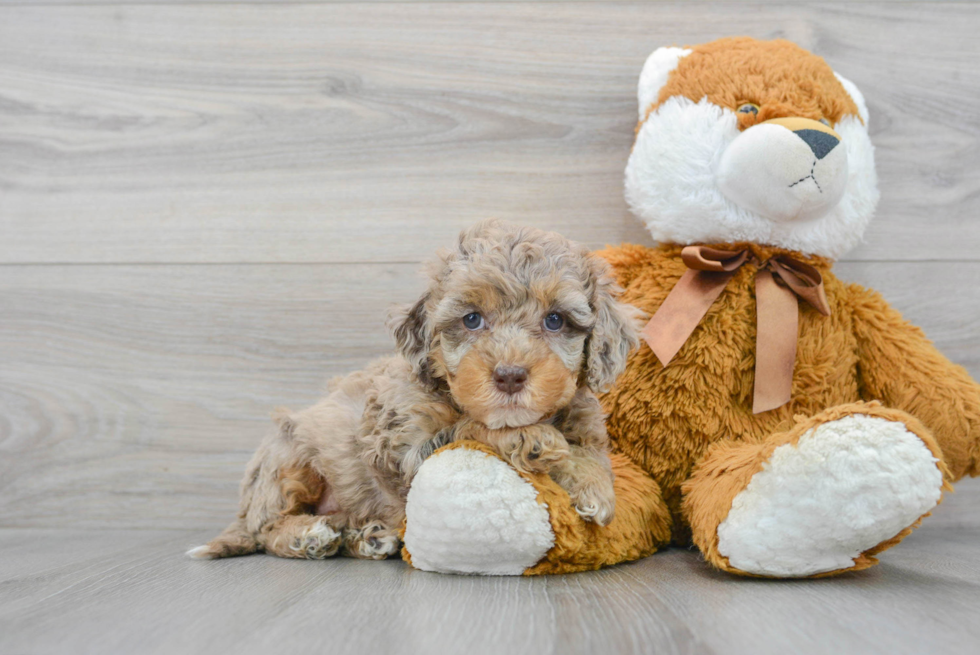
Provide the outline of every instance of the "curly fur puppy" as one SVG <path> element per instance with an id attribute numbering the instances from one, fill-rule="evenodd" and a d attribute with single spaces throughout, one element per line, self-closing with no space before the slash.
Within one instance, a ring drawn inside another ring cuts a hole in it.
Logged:
<path id="1" fill-rule="evenodd" d="M 617 292 L 604 261 L 559 235 L 490 220 L 462 232 L 454 248 L 441 252 L 428 268 L 430 286 L 415 304 L 394 310 L 389 320 L 400 354 L 375 361 L 364 370 L 331 381 L 326 398 L 302 412 L 280 411 L 276 418 L 280 430 L 264 441 L 249 465 L 241 489 L 241 507 L 238 519 L 213 541 L 188 553 L 197 558 L 219 558 L 263 550 L 280 556 L 320 559 L 340 552 L 353 557 L 379 559 L 397 553 L 408 487 L 421 462 L 438 447 L 456 439 L 469 438 L 488 443 L 520 470 L 548 472 L 568 493 L 582 517 L 604 525 L 612 520 L 615 505 L 604 418 L 594 392 L 607 388 L 623 370 L 629 351 L 637 345 L 636 310 L 615 300 Z"/>

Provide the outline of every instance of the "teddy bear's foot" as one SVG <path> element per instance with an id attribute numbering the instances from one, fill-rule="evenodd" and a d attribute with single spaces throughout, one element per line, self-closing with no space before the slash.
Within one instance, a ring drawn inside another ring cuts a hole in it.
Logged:
<path id="1" fill-rule="evenodd" d="M 762 445 L 735 444 L 711 453 L 689 483 L 685 509 L 689 511 L 696 542 L 715 565 L 731 571 L 772 577 L 801 577 L 864 568 L 877 562 L 873 555 L 899 542 L 939 501 L 945 484 L 937 446 L 922 426 L 906 415 L 871 404 L 859 404 L 849 409 L 836 407 L 829 416 L 816 417 Z M 716 499 L 730 497 L 729 511 L 711 511 L 712 499 L 705 492 L 712 488 Z"/>
<path id="2" fill-rule="evenodd" d="M 670 540 L 672 517 L 656 482 L 623 455 L 610 456 L 617 510 L 607 527 L 583 518 L 565 490 L 547 473 L 519 473 L 486 444 L 463 440 L 444 446 L 423 463 L 412 483 L 407 499 L 403 557 L 417 568 L 438 572 L 507 575 L 536 575 L 590 570 L 650 555 Z"/>
<path id="3" fill-rule="evenodd" d="M 538 503 L 536 489 L 505 462 L 481 449 L 455 448 L 435 453 L 425 462 L 413 480 L 407 502 L 404 542 L 414 567 L 428 571 L 493 575 L 519 575 L 543 558 L 555 543 L 547 507 Z"/>
<path id="4" fill-rule="evenodd" d="M 766 465 L 734 499 L 731 511 L 718 528 L 718 550 L 735 568 L 751 573 L 782 576 L 802 576 L 851 568 L 860 554 L 896 536 L 933 508 L 940 499 L 943 480 L 936 459 L 923 442 L 900 423 L 869 416 L 853 415 L 823 424 L 803 436 L 795 446 L 787 444 L 775 450 Z"/>

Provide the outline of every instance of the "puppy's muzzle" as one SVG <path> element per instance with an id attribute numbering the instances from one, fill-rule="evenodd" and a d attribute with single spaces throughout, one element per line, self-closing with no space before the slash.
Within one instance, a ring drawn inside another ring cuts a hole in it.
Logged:
<path id="1" fill-rule="evenodd" d="M 493 378 L 496 388 L 505 393 L 513 395 L 521 391 L 524 387 L 528 377 L 528 372 L 526 368 L 515 366 L 498 365 L 493 372 Z"/>
<path id="2" fill-rule="evenodd" d="M 848 162 L 846 148 L 842 146 L 840 135 L 828 126 L 810 119 L 792 117 L 768 120 L 746 129 L 727 146 L 717 164 L 715 174 L 719 188 L 729 200 L 773 222 L 787 222 L 813 219 L 824 215 L 839 203 L 845 192 L 848 175 Z"/>

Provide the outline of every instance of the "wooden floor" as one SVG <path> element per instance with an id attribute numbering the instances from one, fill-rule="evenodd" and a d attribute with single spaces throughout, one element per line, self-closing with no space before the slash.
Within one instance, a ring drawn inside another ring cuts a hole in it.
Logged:
<path id="1" fill-rule="evenodd" d="M 600 573 L 539 580 L 452 578 L 407 571 L 399 562 L 287 562 L 261 556 L 211 564 L 185 560 L 181 551 L 221 529 L 235 510 L 238 478 L 277 404 L 301 407 L 316 399 L 328 377 L 356 368 L 391 348 L 381 320 L 390 303 L 411 301 L 421 288 L 417 264 L 474 220 L 492 215 L 556 230 L 590 245 L 651 240 L 623 202 L 622 179 L 635 125 L 635 85 L 645 56 L 658 45 L 696 43 L 731 34 L 790 38 L 821 55 L 863 90 L 870 109 L 883 200 L 865 242 L 835 266 L 839 276 L 876 287 L 956 361 L 980 378 L 980 7 L 966 2 L 264 2 L 101 0 L 0 0 L 0 653 L 279 652 L 285 650 L 428 652 L 975 652 L 980 639 L 980 481 L 965 481 L 931 521 L 870 571 L 835 580 L 779 583 L 732 579 L 709 572 L 692 552 L 674 551 Z"/>
<path id="2" fill-rule="evenodd" d="M 206 653 L 461 653 L 465 654 L 702 653 L 767 655 L 793 653 L 974 654 L 980 641 L 980 558 L 980 479 L 963 483 L 922 527 L 872 569 L 828 580 L 768 581 L 741 579 L 710 571 L 693 551 L 671 549 L 638 562 L 597 572 L 540 578 L 491 578 L 448 576 L 411 570 L 401 561 L 368 562 L 346 559 L 319 561 L 285 560 L 263 555 L 212 562 L 188 560 L 180 552 L 210 535 L 208 531 L 150 530 L 63 531 L 51 528 L 0 529 L 0 653 L 187 654 Z"/>

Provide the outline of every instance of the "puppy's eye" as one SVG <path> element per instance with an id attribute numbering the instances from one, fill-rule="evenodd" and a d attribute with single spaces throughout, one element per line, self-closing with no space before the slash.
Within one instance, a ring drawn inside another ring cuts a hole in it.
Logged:
<path id="1" fill-rule="evenodd" d="M 485 327 L 485 321 L 481 314 L 474 312 L 463 317 L 463 325 L 469 330 L 474 331 Z"/>
<path id="2" fill-rule="evenodd" d="M 819 122 L 829 127 L 831 126 L 831 124 L 828 119 L 824 118 L 821 118 L 820 120 L 819 118 Z"/>
<path id="3" fill-rule="evenodd" d="M 744 103 L 737 108 L 737 113 L 746 114 L 758 114 L 759 110 L 759 106 L 753 103 Z"/>
<path id="4" fill-rule="evenodd" d="M 564 324 L 564 320 L 560 313 L 552 312 L 547 315 L 544 320 L 544 327 L 549 331 L 556 332 L 560 330 Z"/>

